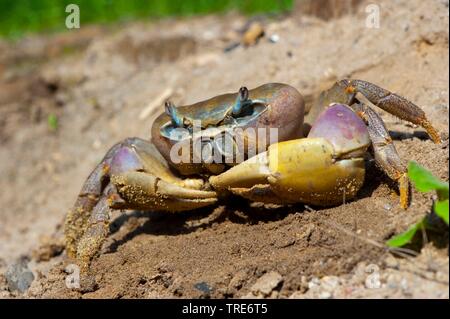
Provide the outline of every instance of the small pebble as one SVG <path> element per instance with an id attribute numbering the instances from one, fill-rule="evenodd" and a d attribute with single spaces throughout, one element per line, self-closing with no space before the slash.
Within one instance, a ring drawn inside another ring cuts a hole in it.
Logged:
<path id="1" fill-rule="evenodd" d="M 408 287 L 409 288 L 407 280 L 404 278 L 402 278 L 400 282 L 400 286 L 403 291 L 408 291 Z"/>
<path id="2" fill-rule="evenodd" d="M 251 291 L 256 295 L 261 294 L 265 296 L 268 296 L 283 280 L 282 276 L 277 272 L 271 271 L 273 272 L 270 272 L 265 274 L 257 280 L 255 284 L 251 287 Z"/>
<path id="3" fill-rule="evenodd" d="M 319 299 L 329 299 L 333 296 L 332 295 L 330 292 L 327 291 L 325 291 L 319 294 Z"/>
<path id="4" fill-rule="evenodd" d="M 8 285 L 10 291 L 18 291 L 21 293 L 27 291 L 34 279 L 33 273 L 29 270 L 28 265 L 28 259 L 23 257 L 19 259 L 16 263 L 11 264 L 7 269 L 5 275 Z"/>
<path id="5" fill-rule="evenodd" d="M 384 261 L 386 267 L 397 269 L 398 267 L 398 262 L 396 258 L 392 256 L 388 256 Z"/>
<path id="6" fill-rule="evenodd" d="M 312 278 L 308 284 L 308 288 L 311 289 L 315 287 L 320 286 L 320 280 L 318 278 L 314 277 L 315 278 Z"/>
<path id="7" fill-rule="evenodd" d="M 277 43 L 278 42 L 280 38 L 278 34 L 274 34 L 269 37 L 269 41 L 273 43 Z"/>
<path id="8" fill-rule="evenodd" d="M 207 294 L 211 293 L 212 289 L 206 282 L 199 282 L 194 285 L 194 289 L 195 288 L 200 291 L 206 294 Z"/>

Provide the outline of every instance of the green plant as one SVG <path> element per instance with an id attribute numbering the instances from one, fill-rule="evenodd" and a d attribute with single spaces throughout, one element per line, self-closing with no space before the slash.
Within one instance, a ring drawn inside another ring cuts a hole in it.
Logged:
<path id="1" fill-rule="evenodd" d="M 67 30 L 65 26 L 65 20 L 67 16 L 65 9 L 68 4 L 75 4 L 79 6 L 80 12 L 81 26 L 96 23 L 101 24 L 141 19 L 155 19 L 167 17 L 182 17 L 205 14 L 222 13 L 231 10 L 237 10 L 242 13 L 250 15 L 265 13 L 281 13 L 291 9 L 293 5 L 294 0 L 220 0 L 185 0 L 181 1 L 167 0 L 150 0 L 146 1 L 138 0 L 33 0 L 18 0 L 12 1 L 0 0 L 0 37 L 17 38 L 31 32 L 43 32 Z"/>
<path id="2" fill-rule="evenodd" d="M 56 131 L 58 128 L 58 119 L 56 115 L 54 114 L 49 114 L 47 118 L 47 122 L 48 126 L 51 131 Z"/>
<path id="3" fill-rule="evenodd" d="M 434 176 L 427 170 L 415 162 L 411 160 L 408 165 L 408 175 L 410 179 L 414 184 L 417 190 L 421 192 L 425 192 L 436 191 L 438 199 L 433 206 L 434 211 L 448 226 L 449 222 L 449 184 L 440 180 Z M 391 247 L 401 247 L 411 242 L 417 231 L 425 229 L 427 226 L 426 216 L 414 225 L 413 225 L 406 231 L 394 237 L 387 241 L 387 245 Z"/>

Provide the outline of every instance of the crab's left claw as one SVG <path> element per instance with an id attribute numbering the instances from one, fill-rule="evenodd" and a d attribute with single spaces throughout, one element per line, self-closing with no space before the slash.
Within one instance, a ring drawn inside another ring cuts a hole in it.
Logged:
<path id="1" fill-rule="evenodd" d="M 364 160 L 360 158 L 354 158 L 335 160 L 333 146 L 325 138 L 309 138 L 283 142 L 271 145 L 268 151 L 260 154 L 244 162 L 217 176 L 210 177 L 210 183 L 217 189 L 227 189 L 233 193 L 255 201 L 270 203 L 305 203 L 323 206 L 340 204 L 344 200 L 353 198 L 364 182 Z"/>

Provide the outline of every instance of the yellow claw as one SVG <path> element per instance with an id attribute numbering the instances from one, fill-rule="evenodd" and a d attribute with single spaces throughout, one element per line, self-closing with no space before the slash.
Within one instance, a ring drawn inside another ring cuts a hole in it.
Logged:
<path id="1" fill-rule="evenodd" d="M 347 199 L 354 197 L 364 182 L 365 168 L 363 157 L 339 158 L 330 142 L 323 138 L 307 138 L 283 142 L 271 145 L 267 152 L 262 153 L 232 168 L 226 172 L 210 178 L 210 182 L 215 189 L 227 189 L 234 193 L 252 200 L 267 202 L 297 203 L 298 202 L 323 206 L 340 204 Z"/>
<path id="2" fill-rule="evenodd" d="M 117 188 L 122 200 L 118 202 L 111 202 L 110 207 L 121 209 L 121 208 L 148 209 L 171 211 L 179 211 L 190 210 L 214 204 L 217 200 L 217 192 L 185 187 L 184 185 L 178 185 L 159 178 L 147 173 L 141 172 L 127 172 L 120 175 L 115 175 L 111 177 L 111 181 Z M 123 207 L 124 203 L 127 206 Z"/>

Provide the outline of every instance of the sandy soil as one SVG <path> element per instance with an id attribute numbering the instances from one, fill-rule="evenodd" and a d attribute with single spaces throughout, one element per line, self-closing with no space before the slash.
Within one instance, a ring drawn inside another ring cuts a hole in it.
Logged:
<path id="1" fill-rule="evenodd" d="M 146 298 L 177 297 L 277 297 L 281 298 L 406 297 L 449 298 L 448 230 L 428 234 L 427 242 L 417 256 L 398 258 L 379 244 L 429 213 L 432 195 L 413 192 L 411 206 L 405 211 L 399 208 L 395 186 L 368 160 L 367 179 L 357 199 L 334 208 L 312 209 L 300 205 L 270 208 L 238 199 L 198 211 L 174 214 L 147 212 L 116 212 L 111 234 L 92 266 L 99 286 L 95 291 L 84 293 L 66 288 L 64 268 L 72 262 L 60 250 L 61 224 L 87 175 L 112 144 L 128 136 L 148 137 L 151 123 L 162 109 L 160 104 L 142 120 L 140 113 L 169 88 L 174 104 L 192 103 L 224 92 L 234 92 L 241 86 L 254 87 L 266 82 L 285 82 L 297 87 L 309 101 L 336 80 L 345 77 L 364 79 L 378 84 L 410 99 L 422 107 L 442 135 L 442 145 L 434 145 L 422 130 L 380 111 L 404 160 L 415 160 L 448 182 L 448 63 L 448 1 L 387 1 L 378 1 L 381 9 L 380 29 L 365 28 L 365 1 L 355 14 L 328 21 L 294 14 L 276 19 L 263 19 L 266 36 L 255 46 L 225 51 L 237 39 L 248 20 L 234 14 L 152 23 L 141 23 L 105 29 L 91 27 L 50 37 L 35 36 L 16 43 L 0 42 L 0 200 L 2 204 L 0 230 L 0 297 Z M 8 290 L 6 270 L 22 256 L 28 256 L 35 280 L 24 294 Z M 46 122 L 50 113 L 58 116 L 58 130 L 51 130 Z M 276 33 L 280 40 L 273 44 L 268 38 Z M 378 282 L 375 290 L 371 280 Z"/>

